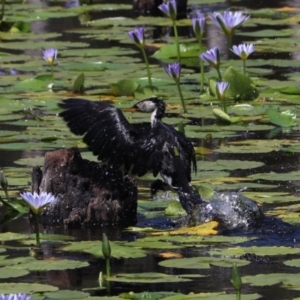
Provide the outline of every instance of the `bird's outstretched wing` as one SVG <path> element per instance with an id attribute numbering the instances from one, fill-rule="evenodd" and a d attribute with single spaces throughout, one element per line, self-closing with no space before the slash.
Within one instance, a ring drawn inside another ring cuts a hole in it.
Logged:
<path id="1" fill-rule="evenodd" d="M 59 105 L 64 111 L 60 113 L 72 132 L 77 135 L 84 135 L 83 140 L 98 158 L 100 160 L 116 167 L 123 165 L 128 169 L 135 159 L 142 132 L 129 123 L 120 110 L 106 102 L 95 102 L 83 99 L 74 98 L 70 98 L 62 101 Z"/>

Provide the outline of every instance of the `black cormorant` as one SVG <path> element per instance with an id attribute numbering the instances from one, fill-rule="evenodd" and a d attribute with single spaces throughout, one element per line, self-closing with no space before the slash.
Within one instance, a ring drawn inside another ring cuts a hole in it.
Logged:
<path id="1" fill-rule="evenodd" d="M 180 201 L 184 209 L 190 213 L 192 206 L 201 202 L 200 198 L 193 194 L 189 184 L 191 180 L 191 171 L 197 171 L 196 158 L 194 149 L 190 141 L 186 138 L 184 134 L 176 130 L 171 126 L 162 122 L 165 110 L 165 103 L 160 99 L 153 97 L 141 101 L 135 104 L 131 110 L 137 110 L 143 112 L 151 112 L 151 126 L 146 127 L 139 124 L 133 124 L 129 123 L 120 110 L 107 102 L 97 102 L 84 99 L 72 98 L 63 100 L 59 105 L 64 111 L 60 113 L 73 133 L 77 135 L 84 135 L 83 140 L 89 147 L 99 160 L 116 168 L 123 166 L 125 173 L 130 173 L 133 175 L 141 176 L 151 171 L 155 177 L 160 173 L 165 183 L 166 183 L 179 194 Z"/>

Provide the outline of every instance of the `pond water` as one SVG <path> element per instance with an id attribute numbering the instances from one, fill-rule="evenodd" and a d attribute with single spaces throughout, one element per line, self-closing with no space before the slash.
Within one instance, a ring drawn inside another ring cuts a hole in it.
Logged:
<path id="1" fill-rule="evenodd" d="M 259 203 L 270 220 L 259 230 L 224 232 L 209 236 L 189 233 L 178 235 L 167 234 L 160 236 L 122 228 L 100 227 L 72 229 L 61 226 L 42 228 L 46 238 L 42 245 L 44 261 L 28 257 L 28 247 L 33 244 L 32 229 L 27 214 L 2 226 L 0 256 L 0 292 L 34 292 L 34 299 L 121 299 L 121 293 L 126 299 L 234 299 L 234 289 L 230 281 L 232 262 L 237 263 L 243 282 L 242 299 L 300 299 L 299 268 L 300 240 L 299 155 L 300 105 L 300 71 L 300 1 L 227 1 L 193 0 L 188 3 L 189 16 L 198 9 L 207 14 L 228 9 L 241 10 L 252 17 L 239 28 L 233 38 L 233 46 L 242 43 L 254 43 L 256 49 L 246 62 L 247 72 L 260 94 L 252 101 L 247 98 L 231 100 L 228 106 L 228 115 L 241 117 L 240 121 L 229 124 L 216 118 L 211 109 L 219 107 L 219 100 L 211 93 L 199 94 L 199 60 L 193 51 L 182 58 L 181 88 L 187 105 L 188 113 L 181 117 L 180 99 L 173 81 L 161 67 L 175 60 L 167 55 L 157 54 L 162 46 L 175 42 L 170 20 L 160 16 L 139 16 L 132 9 L 131 0 L 86 3 L 67 9 L 65 1 L 29 1 L 22 3 L 8 0 L 4 16 L 9 29 L 17 20 L 31 24 L 31 32 L 0 32 L 1 42 L 0 62 L 3 73 L 0 84 L 0 166 L 8 178 L 10 197 L 18 197 L 21 190 L 30 190 L 30 173 L 33 165 L 42 165 L 45 151 L 67 147 L 78 146 L 86 158 L 95 160 L 78 137 L 74 137 L 59 116 L 58 101 L 72 95 L 73 82 L 83 72 L 85 76 L 84 97 L 94 100 L 110 99 L 121 110 L 150 95 L 135 90 L 125 97 L 111 88 L 111 84 L 123 79 L 133 79 L 143 87 L 147 85 L 146 71 L 141 52 L 128 38 L 127 31 L 145 25 L 146 48 L 154 84 L 158 89 L 157 94 L 167 102 L 167 114 L 164 121 L 177 127 L 180 121 L 185 124 L 185 133 L 192 141 L 197 153 L 199 173 L 192 179 L 195 185 L 205 184 L 217 191 L 239 191 Z M 164 210 L 169 203 L 150 199 L 149 185 L 154 177 L 148 175 L 138 180 L 139 194 L 139 215 L 137 228 L 151 227 L 161 230 L 171 230 L 174 218 L 165 217 Z M 228 66 L 242 72 L 242 61 L 229 53 L 227 41 L 222 32 L 209 20 L 202 41 L 207 49 L 218 46 L 221 54 L 221 72 L 224 76 Z M 106 233 L 116 252 L 111 260 L 112 273 L 116 276 L 108 283 L 99 284 L 99 272 L 105 272 L 105 263 L 101 250 L 102 233 Z M 41 48 L 57 48 L 59 64 L 54 66 L 54 85 L 49 89 L 51 70 L 41 56 Z M 178 21 L 180 43 L 195 42 L 190 17 Z M 125 113 L 131 122 L 149 121 L 149 115 Z M 181 254 L 181 259 L 165 259 L 158 255 L 167 252 Z M 205 65 L 205 78 L 217 77 L 216 71 Z M 69 236 L 70 241 L 52 234 Z M 2 207 L 0 213 L 2 218 L 6 212 Z M 173 298 L 171 292 L 178 293 Z M 10 232 L 21 235 L 5 234 Z"/>

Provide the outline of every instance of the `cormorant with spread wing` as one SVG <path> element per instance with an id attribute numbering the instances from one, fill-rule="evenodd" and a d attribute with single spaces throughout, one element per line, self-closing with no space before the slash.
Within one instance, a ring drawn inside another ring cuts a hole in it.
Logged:
<path id="1" fill-rule="evenodd" d="M 60 113 L 73 133 L 77 135 L 84 135 L 83 140 L 100 160 L 116 168 L 123 166 L 125 174 L 130 172 L 133 175 L 142 176 L 148 172 L 152 171 L 155 177 L 160 173 L 164 181 L 173 189 L 178 192 L 180 201 L 184 209 L 189 213 L 192 209 L 193 205 L 201 203 L 201 199 L 194 195 L 189 184 L 191 180 L 191 173 L 192 167 L 195 173 L 197 169 L 196 162 L 196 158 L 193 146 L 183 133 L 179 132 L 169 125 L 162 122 L 165 110 L 165 103 L 160 99 L 153 97 L 141 101 L 135 104 L 131 109 L 143 112 L 151 112 L 151 126 L 148 128 L 140 126 L 140 124 L 132 124 L 128 122 L 121 111 L 107 102 L 95 102 L 84 99 L 72 98 L 63 100 L 59 105 L 64 111 Z"/>

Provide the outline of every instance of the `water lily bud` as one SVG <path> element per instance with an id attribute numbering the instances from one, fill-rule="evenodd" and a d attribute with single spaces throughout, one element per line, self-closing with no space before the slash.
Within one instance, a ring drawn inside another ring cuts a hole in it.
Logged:
<path id="1" fill-rule="evenodd" d="M 242 286 L 242 281 L 238 271 L 238 269 L 235 263 L 234 263 L 232 267 L 232 282 L 235 289 L 236 290 L 238 291 L 241 290 Z"/>
<path id="2" fill-rule="evenodd" d="M 103 233 L 102 246 L 102 250 L 103 256 L 107 259 L 109 259 L 111 255 L 111 249 L 109 241 L 105 233 Z"/>

